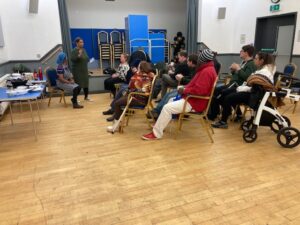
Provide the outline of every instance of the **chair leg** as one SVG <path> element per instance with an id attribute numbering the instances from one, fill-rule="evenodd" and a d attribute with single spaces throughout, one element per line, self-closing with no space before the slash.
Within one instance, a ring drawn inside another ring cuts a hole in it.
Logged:
<path id="1" fill-rule="evenodd" d="M 66 102 L 64 93 L 62 93 L 62 97 L 60 98 L 63 98 L 64 103 L 65 107 L 67 107 L 67 103 Z"/>
<path id="2" fill-rule="evenodd" d="M 49 108 L 50 104 L 52 96 L 52 92 L 49 92 L 49 96 L 48 105 Z"/>
<path id="3" fill-rule="evenodd" d="M 298 103 L 298 101 L 294 101 L 293 113 L 292 111 L 293 115 L 294 114 Z"/>
<path id="4" fill-rule="evenodd" d="M 179 115 L 177 129 L 179 131 L 181 131 L 182 127 L 182 122 L 184 115 L 184 113 L 182 113 Z"/>
<path id="5" fill-rule="evenodd" d="M 211 143 L 215 143 L 214 142 L 213 138 L 209 130 L 209 128 L 207 122 L 203 120 L 205 119 L 201 118 L 200 121 L 201 124 L 205 130 L 209 137 L 211 141 Z"/>

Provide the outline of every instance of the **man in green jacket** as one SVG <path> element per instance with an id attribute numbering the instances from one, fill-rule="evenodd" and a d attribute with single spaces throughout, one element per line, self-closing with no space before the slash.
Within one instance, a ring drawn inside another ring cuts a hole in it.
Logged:
<path id="1" fill-rule="evenodd" d="M 246 45 L 244 46 L 243 46 L 240 52 L 240 56 L 243 60 L 241 64 L 234 63 L 230 66 L 231 74 L 232 72 L 232 77 L 229 84 L 227 85 L 220 86 L 215 89 L 214 96 L 212 100 L 208 117 L 210 120 L 214 120 L 217 117 L 220 112 L 220 107 L 222 104 L 225 97 L 226 96 L 236 91 L 236 88 L 244 83 L 252 73 L 256 71 L 256 67 L 253 60 L 253 57 L 255 50 L 254 46 L 250 45 Z M 241 114 L 238 110 L 237 115 Z"/>
<path id="2" fill-rule="evenodd" d="M 90 101 L 88 97 L 89 78 L 88 75 L 88 66 L 89 58 L 87 54 L 85 49 L 83 48 L 84 44 L 83 39 L 79 37 L 78 36 L 75 40 L 76 46 L 72 51 L 71 55 L 72 67 L 72 71 L 74 78 L 75 82 L 84 90 L 85 100 Z"/>

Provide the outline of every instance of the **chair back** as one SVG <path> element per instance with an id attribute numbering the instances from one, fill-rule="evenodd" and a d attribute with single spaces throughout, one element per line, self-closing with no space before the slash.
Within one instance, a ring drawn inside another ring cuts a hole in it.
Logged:
<path id="1" fill-rule="evenodd" d="M 46 72 L 47 82 L 50 87 L 55 87 L 56 85 L 57 73 L 55 69 L 50 67 L 46 69 Z"/>
<path id="2" fill-rule="evenodd" d="M 287 64 L 284 68 L 283 74 L 287 76 L 292 76 L 292 78 L 295 74 L 297 66 L 293 63 L 288 63 L 290 64 Z"/>
<path id="3" fill-rule="evenodd" d="M 158 77 L 157 73 L 156 75 L 154 75 L 151 85 L 149 96 L 147 103 L 146 107 L 147 106 L 150 106 L 152 103 L 153 92 L 156 79 Z"/>
<path id="4" fill-rule="evenodd" d="M 109 44 L 109 37 L 108 32 L 104 31 L 100 31 L 99 33 L 98 31 L 98 43 L 99 45 L 104 44 Z"/>
<path id="5" fill-rule="evenodd" d="M 113 30 L 115 31 L 111 31 L 110 36 L 110 43 L 113 44 L 122 44 L 122 36 L 120 31 Z"/>
<path id="6" fill-rule="evenodd" d="M 216 78 L 213 85 L 211 93 L 209 98 L 208 103 L 204 112 L 204 116 L 207 118 L 208 111 L 209 111 L 212 99 L 213 99 L 214 93 L 216 86 L 216 85 L 218 81 L 218 77 L 216 77 Z"/>

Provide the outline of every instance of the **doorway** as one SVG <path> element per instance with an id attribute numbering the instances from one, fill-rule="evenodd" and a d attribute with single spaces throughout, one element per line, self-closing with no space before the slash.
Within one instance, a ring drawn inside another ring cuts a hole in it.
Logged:
<path id="1" fill-rule="evenodd" d="M 257 18 L 255 40 L 255 47 L 257 51 L 263 51 L 272 53 L 276 55 L 276 65 L 278 71 L 283 71 L 285 65 L 291 62 L 294 41 L 296 24 L 297 13 L 291 13 L 287 14 L 273 16 Z"/>

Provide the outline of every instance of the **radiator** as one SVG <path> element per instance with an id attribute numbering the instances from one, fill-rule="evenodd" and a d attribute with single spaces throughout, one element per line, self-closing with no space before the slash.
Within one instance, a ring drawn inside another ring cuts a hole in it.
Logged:
<path id="1" fill-rule="evenodd" d="M 6 109 L 8 108 L 9 104 L 8 102 L 0 102 L 0 116 L 1 118 L 3 114 L 4 115 Z M 6 86 L 6 82 L 7 78 L 11 75 L 9 74 L 7 74 L 1 77 L 0 78 L 0 87 L 4 87 Z"/>

